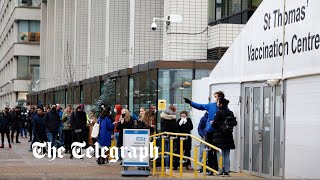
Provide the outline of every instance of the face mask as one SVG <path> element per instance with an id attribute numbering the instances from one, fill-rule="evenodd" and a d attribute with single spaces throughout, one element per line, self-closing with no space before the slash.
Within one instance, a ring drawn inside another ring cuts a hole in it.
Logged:
<path id="1" fill-rule="evenodd" d="M 217 98 L 213 98 L 213 102 L 216 103 L 217 103 Z"/>
<path id="2" fill-rule="evenodd" d="M 117 110 L 115 109 L 114 108 L 114 112 L 117 113 Z"/>
<path id="3" fill-rule="evenodd" d="M 110 111 L 109 115 L 112 115 L 112 112 Z"/>

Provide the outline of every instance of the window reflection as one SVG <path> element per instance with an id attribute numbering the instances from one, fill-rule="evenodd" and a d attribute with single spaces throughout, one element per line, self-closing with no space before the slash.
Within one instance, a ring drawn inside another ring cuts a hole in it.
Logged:
<path id="1" fill-rule="evenodd" d="M 28 78 L 26 79 L 32 78 L 32 77 L 34 74 L 34 67 L 39 67 L 39 57 L 20 56 L 19 56 L 17 66 L 18 64 L 17 71 L 17 77 L 20 78 Z"/>
<path id="2" fill-rule="evenodd" d="M 18 25 L 19 27 L 19 31 L 18 38 L 19 42 L 40 42 L 40 21 L 27 21 L 21 20 Z"/>
<path id="3" fill-rule="evenodd" d="M 237 24 L 246 23 L 247 21 L 251 16 L 248 12 L 243 12 L 246 11 L 252 11 L 256 9 L 260 4 L 263 0 L 208 0 L 208 19 L 209 23 L 223 19 L 229 17 L 233 19 L 229 20 L 228 19 L 221 21 L 224 23 L 235 23 Z M 238 17 L 231 17 L 233 16 L 240 16 Z"/>

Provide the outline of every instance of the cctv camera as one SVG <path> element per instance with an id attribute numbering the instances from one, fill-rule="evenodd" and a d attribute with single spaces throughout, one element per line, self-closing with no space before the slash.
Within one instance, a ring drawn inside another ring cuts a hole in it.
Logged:
<path id="1" fill-rule="evenodd" d="M 154 32 L 156 30 L 157 26 L 157 25 L 154 21 L 151 26 L 151 28 Z"/>

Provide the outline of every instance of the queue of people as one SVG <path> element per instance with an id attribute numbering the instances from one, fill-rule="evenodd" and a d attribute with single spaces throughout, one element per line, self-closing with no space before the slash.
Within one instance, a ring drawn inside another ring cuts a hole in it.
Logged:
<path id="1" fill-rule="evenodd" d="M 115 105 L 113 117 L 112 109 L 102 104 L 100 107 L 101 112 L 97 118 L 94 111 L 90 111 L 87 116 L 83 104 L 78 105 L 74 111 L 69 104 L 63 111 L 58 103 L 49 107 L 40 106 L 36 108 L 32 106 L 28 113 L 23 113 L 18 105 L 13 111 L 6 107 L 0 114 L 0 124 L 1 144 L 0 148 L 4 148 L 4 138 L 7 137 L 8 145 L 11 149 L 15 133 L 15 142 L 19 144 L 19 133 L 24 133 L 24 130 L 20 132 L 21 129 L 26 128 L 30 136 L 30 151 L 32 151 L 32 144 L 35 142 L 51 142 L 54 146 L 59 147 L 64 146 L 71 159 L 73 159 L 71 145 L 74 142 L 86 142 L 87 146 L 93 146 L 97 141 L 100 149 L 111 146 L 113 138 L 120 149 L 123 145 L 123 133 L 124 129 L 150 129 L 150 134 L 156 133 L 156 117 L 155 108 L 148 109 L 141 107 L 138 116 L 130 112 L 127 108 L 120 105 Z M 230 150 L 235 148 L 233 137 L 233 127 L 237 125 L 236 119 L 228 107 L 229 102 L 225 97 L 224 92 L 219 91 L 214 94 L 214 102 L 206 104 L 199 104 L 190 100 L 185 97 L 185 103 L 196 109 L 206 111 L 205 115 L 201 119 L 197 128 L 201 139 L 221 149 L 223 158 L 223 170 L 221 175 L 229 175 L 230 169 Z M 168 132 L 190 134 L 194 127 L 192 120 L 188 115 L 187 111 L 177 112 L 177 108 L 173 105 L 170 105 L 167 110 L 160 113 L 161 132 Z M 217 153 L 211 148 L 208 153 L 207 161 L 207 165 L 214 169 L 218 169 Z M 191 138 L 186 138 L 183 143 L 183 152 L 184 156 L 191 157 L 192 142 Z M 92 138 L 91 135 L 95 123 L 100 124 L 100 130 L 97 138 Z M 173 146 L 174 153 L 180 154 L 180 139 L 175 139 Z M 170 152 L 170 135 L 165 140 L 165 151 Z M 101 157 L 96 160 L 98 165 L 108 163 L 108 159 Z M 179 158 L 173 157 L 173 167 L 175 171 L 179 165 Z M 187 170 L 192 170 L 190 160 L 186 160 L 184 164 Z M 202 162 L 202 152 L 206 149 L 205 145 L 201 144 L 199 161 Z M 165 160 L 166 169 L 169 170 L 170 159 L 168 155 Z M 199 167 L 194 167 L 201 172 L 203 170 Z M 121 160 L 121 154 L 119 151 L 119 159 Z M 141 169 L 149 170 L 149 168 L 138 168 Z M 206 172 L 210 175 L 213 173 Z"/>

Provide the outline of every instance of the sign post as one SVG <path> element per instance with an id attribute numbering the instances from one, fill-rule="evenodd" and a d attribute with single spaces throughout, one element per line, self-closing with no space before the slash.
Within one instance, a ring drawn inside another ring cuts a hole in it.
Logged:
<path id="1" fill-rule="evenodd" d="M 150 175 L 150 171 L 146 170 L 128 170 L 128 167 L 133 167 L 137 168 L 140 167 L 145 168 L 149 167 L 149 142 L 150 130 L 148 129 L 124 129 L 123 132 L 123 141 L 124 155 L 122 163 L 122 165 L 125 169 L 121 172 L 122 176 L 148 176 Z"/>

